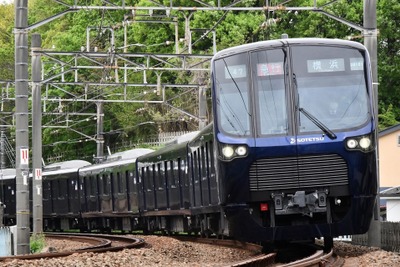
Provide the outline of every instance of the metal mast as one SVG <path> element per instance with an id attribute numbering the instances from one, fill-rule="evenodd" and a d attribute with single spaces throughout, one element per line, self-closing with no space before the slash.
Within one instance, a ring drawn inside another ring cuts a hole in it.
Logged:
<path id="1" fill-rule="evenodd" d="M 378 120 L 378 83 L 377 60 L 377 28 L 376 5 L 376 0 L 364 0 L 364 44 L 368 50 L 370 55 L 372 72 L 373 88 L 375 99 L 374 107 L 375 119 Z M 375 247 L 381 247 L 381 235 L 380 212 L 380 202 L 379 191 L 376 200 L 375 207 L 374 216 L 371 222 L 369 231 L 368 232 L 368 245 Z M 376 145 L 377 152 L 377 156 L 379 155 L 378 150 L 378 141 Z M 380 184 L 379 177 L 379 171 L 378 172 L 378 189 Z M 377 170 L 379 170 L 379 165 L 377 163 Z M 379 163 L 379 156 L 378 158 L 378 163 Z"/>
<path id="2" fill-rule="evenodd" d="M 41 99 L 41 56 L 40 52 L 41 48 L 41 34 L 33 34 L 31 42 L 32 58 L 32 148 L 33 146 L 32 153 L 33 157 L 32 162 L 33 175 L 32 186 L 32 190 L 33 210 L 32 214 L 33 218 L 33 233 L 43 233 L 43 214 L 42 181 L 42 122 Z"/>
<path id="3" fill-rule="evenodd" d="M 16 97 L 15 102 L 16 110 L 15 114 L 16 122 L 16 209 L 17 231 L 17 255 L 29 254 L 30 250 L 30 230 L 29 223 L 30 219 L 29 204 L 29 187 L 29 133 L 28 124 L 29 120 L 28 107 L 28 48 L 27 14 L 27 0 L 15 0 L 15 27 L 14 31 L 15 39 L 15 83 Z"/>

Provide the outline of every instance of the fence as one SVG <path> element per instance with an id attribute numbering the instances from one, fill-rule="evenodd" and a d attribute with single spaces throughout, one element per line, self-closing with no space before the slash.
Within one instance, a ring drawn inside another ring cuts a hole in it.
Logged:
<path id="1" fill-rule="evenodd" d="M 388 251 L 396 252 L 400 252 L 400 223 L 388 222 L 381 222 L 381 248 Z M 354 244 L 367 246 L 368 244 L 368 234 L 363 234 L 365 235 L 356 235 L 352 236 L 352 243 Z"/>
<path id="2" fill-rule="evenodd" d="M 12 232 L 11 232 L 9 227 L 0 227 L 0 257 L 13 255 L 13 251 Z"/>

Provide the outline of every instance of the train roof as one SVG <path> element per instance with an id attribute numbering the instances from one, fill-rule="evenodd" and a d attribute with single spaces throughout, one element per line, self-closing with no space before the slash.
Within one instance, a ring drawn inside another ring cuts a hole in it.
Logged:
<path id="1" fill-rule="evenodd" d="M 317 38 L 288 38 L 286 39 L 280 39 L 264 41 L 256 42 L 242 45 L 225 49 L 220 51 L 214 55 L 213 60 L 233 54 L 261 49 L 265 49 L 267 47 L 280 47 L 298 44 L 319 45 L 345 45 L 353 47 L 357 49 L 366 50 L 365 46 L 360 43 L 352 41 L 339 39 Z"/>
<path id="2" fill-rule="evenodd" d="M 80 168 L 84 167 L 85 166 L 91 165 L 91 163 L 83 160 L 70 160 L 72 161 L 67 161 L 63 162 L 55 163 L 48 165 L 43 168 L 43 172 L 47 174 L 48 175 L 55 173 L 59 174 L 63 173 L 67 173 L 76 171 Z"/>
<path id="3" fill-rule="evenodd" d="M 137 149 L 133 149 L 121 152 L 116 153 L 111 155 L 106 158 L 105 162 L 109 162 L 119 160 L 136 159 L 136 158 L 145 154 L 150 153 L 154 151 L 153 149 L 141 148 L 135 148 Z"/>
<path id="4" fill-rule="evenodd" d="M 186 155 L 187 151 L 187 143 L 194 139 L 199 133 L 201 131 L 194 131 L 180 136 L 176 138 L 165 146 L 151 153 L 142 156 L 138 158 L 139 163 L 140 162 L 155 162 L 161 160 L 167 160 L 174 159 L 179 155 Z"/>
<path id="5" fill-rule="evenodd" d="M 194 131 L 177 137 L 173 140 L 167 143 L 166 146 L 175 145 L 175 144 L 179 144 L 187 142 L 191 140 L 196 136 L 198 135 L 200 131 Z"/>
<path id="6" fill-rule="evenodd" d="M 16 175 L 16 169 L 8 168 L 4 169 L 0 169 L 0 178 L 3 179 L 15 179 Z"/>
<path id="7" fill-rule="evenodd" d="M 86 166 L 80 169 L 80 172 L 84 172 L 89 171 L 111 167 L 118 165 L 128 164 L 130 163 L 134 163 L 138 157 L 154 152 L 154 150 L 150 149 L 142 148 L 138 148 L 136 149 L 128 150 L 123 152 L 119 152 L 111 155 L 104 161 L 100 163 L 91 165 L 90 166 Z"/>

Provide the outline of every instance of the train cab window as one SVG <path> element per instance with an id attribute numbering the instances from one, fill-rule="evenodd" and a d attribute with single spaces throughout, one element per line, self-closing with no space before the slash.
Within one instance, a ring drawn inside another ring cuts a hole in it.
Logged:
<path id="1" fill-rule="evenodd" d="M 252 54 L 251 59 L 252 73 L 252 77 L 255 77 L 254 83 L 257 112 L 258 134 L 263 135 L 280 135 L 288 133 L 288 125 L 285 84 L 285 67 L 284 65 L 286 61 L 285 51 L 281 49 L 272 49 L 253 53 Z"/>
<path id="2" fill-rule="evenodd" d="M 215 68 L 221 70 L 216 72 L 215 83 L 217 109 L 218 125 L 219 129 L 227 134 L 241 136 L 246 136 L 250 135 L 250 119 L 252 111 L 251 110 L 249 100 L 248 77 L 249 77 L 247 61 L 247 54 L 240 54 L 220 59 L 215 62 Z"/>

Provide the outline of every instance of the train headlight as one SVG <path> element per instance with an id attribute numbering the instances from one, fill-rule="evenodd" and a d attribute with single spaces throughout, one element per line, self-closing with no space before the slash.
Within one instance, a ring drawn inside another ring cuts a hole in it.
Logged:
<path id="1" fill-rule="evenodd" d="M 234 153 L 234 149 L 230 146 L 226 146 L 222 148 L 222 153 L 225 158 L 230 159 L 233 157 Z"/>
<path id="2" fill-rule="evenodd" d="M 353 137 L 346 140 L 345 145 L 346 143 L 346 148 L 349 150 L 360 150 L 364 152 L 368 152 L 373 150 L 374 148 L 374 142 L 373 135 L 365 135 L 363 136 Z"/>
<path id="3" fill-rule="evenodd" d="M 243 156 L 247 154 L 247 148 L 244 146 L 238 146 L 235 151 L 238 156 Z"/>
<path id="4" fill-rule="evenodd" d="M 235 158 L 244 157 L 245 157 L 249 154 L 248 153 L 249 150 L 247 145 L 239 144 L 241 145 L 231 144 L 221 144 L 220 151 L 220 156 L 222 160 L 229 161 Z"/>
<path id="5" fill-rule="evenodd" d="M 362 137 L 359 143 L 359 144 L 362 149 L 366 150 L 370 147 L 371 143 L 371 142 L 370 138 L 366 137 Z"/>
<path id="6" fill-rule="evenodd" d="M 351 139 L 347 140 L 347 146 L 348 148 L 353 149 L 357 147 L 358 143 L 355 139 Z"/>

